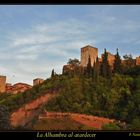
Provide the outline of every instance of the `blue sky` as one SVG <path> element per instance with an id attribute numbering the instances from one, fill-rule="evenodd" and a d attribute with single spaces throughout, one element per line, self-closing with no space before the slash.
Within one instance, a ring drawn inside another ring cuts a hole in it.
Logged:
<path id="1" fill-rule="evenodd" d="M 33 79 L 38 77 L 46 79 L 46 78 L 50 77 L 51 71 L 54 68 L 57 73 L 61 73 L 63 65 L 66 64 L 69 58 L 76 58 L 80 59 L 80 48 L 89 45 L 96 46 L 99 50 L 99 57 L 103 51 L 105 47 L 111 53 L 115 54 L 117 48 L 119 48 L 120 55 L 131 54 L 134 58 L 140 55 L 140 5 L 113 5 L 48 5 L 16 5 L 18 6 L 11 5 L 7 6 L 1 5 L 0 8 L 0 75 L 7 75 L 7 82 L 14 84 L 18 82 L 23 82 L 31 84 Z"/>

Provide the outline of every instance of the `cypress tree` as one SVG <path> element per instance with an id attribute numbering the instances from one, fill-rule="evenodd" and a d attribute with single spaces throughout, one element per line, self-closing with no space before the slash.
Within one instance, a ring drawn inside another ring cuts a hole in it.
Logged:
<path id="1" fill-rule="evenodd" d="M 12 127 L 10 123 L 10 118 L 9 120 L 10 116 L 10 115 L 8 107 L 4 105 L 0 105 L 0 130 L 8 130 L 12 129 Z"/>
<path id="2" fill-rule="evenodd" d="M 96 82 L 98 81 L 99 77 L 99 70 L 100 72 L 99 65 L 99 61 L 97 56 L 96 61 L 95 63 L 94 61 L 93 68 L 93 77 Z"/>
<path id="3" fill-rule="evenodd" d="M 55 76 L 54 69 L 53 69 L 51 74 L 51 78 Z"/>
<path id="4" fill-rule="evenodd" d="M 86 73 L 87 71 L 87 76 L 89 76 L 89 78 L 92 74 L 92 70 L 91 61 L 90 54 L 88 60 L 87 68 Z"/>
<path id="5" fill-rule="evenodd" d="M 96 61 L 96 66 L 95 64 L 96 68 L 96 81 L 98 82 L 99 77 L 99 73 L 100 69 L 99 60 L 97 56 Z"/>
<path id="6" fill-rule="evenodd" d="M 104 49 L 104 52 L 101 65 L 100 70 L 102 76 L 105 77 L 110 77 L 111 75 L 111 69 L 108 62 L 108 55 L 106 51 L 106 49 Z"/>
<path id="7" fill-rule="evenodd" d="M 118 48 L 117 48 L 116 52 L 117 50 L 117 52 L 115 56 L 114 67 L 114 73 L 121 73 L 121 59 L 119 55 Z"/>

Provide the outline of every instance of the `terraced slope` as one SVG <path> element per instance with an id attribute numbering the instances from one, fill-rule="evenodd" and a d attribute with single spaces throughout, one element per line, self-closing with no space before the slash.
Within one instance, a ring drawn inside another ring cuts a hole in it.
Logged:
<path id="1" fill-rule="evenodd" d="M 21 107 L 16 111 L 12 113 L 10 117 L 11 125 L 14 127 L 23 126 L 30 122 L 31 120 L 32 122 L 32 119 L 40 114 L 41 106 L 42 106 L 49 100 L 54 97 L 58 95 L 59 94 L 53 93 L 45 93 L 47 94 L 43 95 L 35 100 L 34 100 L 29 103 L 28 103 Z"/>

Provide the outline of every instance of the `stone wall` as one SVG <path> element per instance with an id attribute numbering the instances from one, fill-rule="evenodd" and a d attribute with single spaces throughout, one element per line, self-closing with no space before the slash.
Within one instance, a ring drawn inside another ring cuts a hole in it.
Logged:
<path id="1" fill-rule="evenodd" d="M 0 76 L 0 93 L 2 93 L 6 91 L 6 76 Z"/>
<path id="2" fill-rule="evenodd" d="M 140 65 L 140 56 L 138 57 L 136 57 L 136 65 Z"/>

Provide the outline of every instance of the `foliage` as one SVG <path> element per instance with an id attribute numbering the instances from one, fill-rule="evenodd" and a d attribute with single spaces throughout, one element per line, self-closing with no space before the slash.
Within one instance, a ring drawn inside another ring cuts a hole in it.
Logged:
<path id="1" fill-rule="evenodd" d="M 33 100 L 34 100 L 42 95 L 43 95 L 47 92 L 53 92 L 57 90 L 58 92 L 58 90 L 61 86 L 61 79 L 59 75 L 57 75 L 52 78 L 45 80 L 42 84 L 34 86 L 30 89 L 26 91 L 21 94 L 22 93 L 17 94 L 13 95 L 15 94 L 10 95 L 6 93 L 5 95 L 1 95 L 0 98 L 0 105 L 3 105 L 7 107 L 9 111 L 9 112 L 13 112 L 14 111 L 25 104 Z"/>
<path id="2" fill-rule="evenodd" d="M 124 60 L 123 71 L 124 74 L 128 72 L 129 70 L 130 72 L 132 68 L 135 67 L 135 61 L 130 53 L 130 55 L 128 55 L 127 54 L 123 56 Z"/>
<path id="3" fill-rule="evenodd" d="M 89 54 L 88 63 L 86 69 L 86 74 L 89 78 L 90 77 L 92 76 L 92 72 L 91 59 Z"/>
<path id="4" fill-rule="evenodd" d="M 58 119 L 52 118 L 50 119 L 48 118 L 44 120 L 40 120 L 35 123 L 33 127 L 34 130 L 95 130 L 95 128 L 89 127 L 87 127 L 87 126 L 75 121 L 68 117 L 64 117 L 60 118 L 56 118 Z"/>
<path id="5" fill-rule="evenodd" d="M 134 127 L 135 125 L 134 120 L 136 117 L 137 119 L 140 114 L 140 77 L 133 77 L 128 75 L 114 74 L 110 79 L 100 76 L 98 78 L 98 84 L 97 82 L 92 80 L 92 78 L 89 78 L 85 76 L 75 76 L 70 78 L 66 76 L 63 76 L 63 88 L 60 93 L 60 96 L 56 97 L 56 98 L 49 101 L 46 105 L 46 109 L 49 111 L 75 112 L 79 113 L 90 114 L 98 116 L 106 117 L 111 118 L 118 120 L 124 121 L 130 125 L 127 129 L 135 128 Z M 132 123 L 133 127 L 130 127 Z"/>
<path id="6" fill-rule="evenodd" d="M 51 77 L 54 77 L 55 75 L 54 70 L 53 68 L 51 75 Z"/>
<path id="7" fill-rule="evenodd" d="M 106 124 L 102 126 L 102 129 L 105 130 L 120 130 L 120 127 L 114 123 L 108 123 L 110 124 Z"/>
<path id="8" fill-rule="evenodd" d="M 76 59 L 69 59 L 68 63 L 66 64 L 77 66 L 79 66 L 80 63 L 78 59 L 74 58 Z"/>
<path id="9" fill-rule="evenodd" d="M 100 68 L 101 75 L 104 77 L 110 77 L 111 75 L 111 70 L 108 60 L 108 55 L 106 51 L 106 48 L 104 51 L 103 58 Z"/>
<path id="10" fill-rule="evenodd" d="M 121 73 L 122 69 L 121 63 L 121 59 L 119 55 L 118 49 L 117 48 L 117 52 L 115 56 L 114 65 L 114 73 Z"/>
<path id="11" fill-rule="evenodd" d="M 93 76 L 92 77 L 95 82 L 98 83 L 100 71 L 100 67 L 99 58 L 97 56 L 96 61 L 95 63 L 94 61 L 93 70 Z"/>
<path id="12" fill-rule="evenodd" d="M 12 129 L 11 124 L 10 126 L 9 116 L 9 112 L 7 107 L 3 105 L 0 105 L 0 130 L 7 130 Z"/>
<path id="13" fill-rule="evenodd" d="M 140 130 L 140 118 L 138 117 L 137 117 L 133 119 L 131 124 L 130 127 L 129 125 L 130 129 L 135 130 Z"/>

